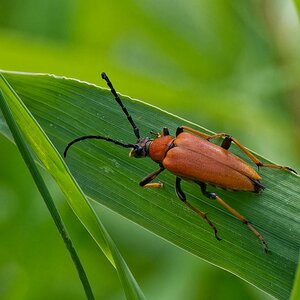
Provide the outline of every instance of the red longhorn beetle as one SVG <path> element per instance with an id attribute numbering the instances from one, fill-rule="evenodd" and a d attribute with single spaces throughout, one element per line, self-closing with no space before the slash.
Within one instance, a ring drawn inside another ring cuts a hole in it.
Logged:
<path id="1" fill-rule="evenodd" d="M 259 167 L 263 167 L 279 169 L 284 169 L 297 173 L 289 167 L 268 164 L 264 164 L 258 159 L 237 140 L 228 134 L 222 133 L 212 135 L 208 135 L 197 130 L 184 126 L 178 127 L 176 131 L 176 137 L 170 136 L 168 128 L 163 128 L 162 134 L 157 134 L 156 138 L 140 137 L 139 130 L 114 88 L 111 82 L 105 73 L 101 73 L 102 77 L 106 82 L 117 102 L 121 107 L 132 127 L 137 140 L 136 144 L 126 144 L 108 137 L 91 135 L 79 137 L 71 141 L 64 150 L 64 157 L 66 157 L 68 149 L 75 143 L 87 139 L 98 139 L 107 141 L 126 148 L 132 148 L 129 155 L 136 158 L 140 158 L 148 156 L 154 161 L 159 164 L 159 169 L 151 173 L 141 180 L 139 185 L 143 187 L 161 187 L 162 183 L 151 183 L 160 173 L 166 169 L 176 176 L 175 191 L 180 200 L 202 218 L 213 228 L 216 239 L 221 240 L 214 224 L 208 219 L 207 214 L 194 207 L 187 201 L 184 193 L 181 188 L 181 179 L 193 181 L 200 186 L 203 195 L 218 202 L 248 227 L 262 243 L 264 249 L 267 254 L 269 248 L 264 238 L 250 223 L 246 218 L 230 206 L 215 193 L 209 192 L 206 189 L 207 184 L 235 191 L 242 191 L 258 193 L 262 191 L 264 187 L 260 182 L 261 178 L 254 169 L 241 159 L 228 151 L 232 141 Z M 220 147 L 210 142 L 210 140 L 219 137 L 225 137 Z"/>

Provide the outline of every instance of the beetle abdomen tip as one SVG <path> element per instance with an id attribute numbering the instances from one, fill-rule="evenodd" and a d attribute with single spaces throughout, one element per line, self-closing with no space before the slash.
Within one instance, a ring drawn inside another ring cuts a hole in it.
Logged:
<path id="1" fill-rule="evenodd" d="M 260 182 L 259 180 L 253 179 L 249 177 L 249 179 L 253 182 L 254 186 L 254 191 L 255 193 L 259 193 L 263 191 L 265 188 Z"/>

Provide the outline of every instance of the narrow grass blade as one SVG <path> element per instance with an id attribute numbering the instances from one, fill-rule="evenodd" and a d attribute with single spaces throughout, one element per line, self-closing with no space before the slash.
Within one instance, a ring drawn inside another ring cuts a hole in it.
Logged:
<path id="1" fill-rule="evenodd" d="M 22 133 L 38 158 L 56 181 L 65 195 L 67 200 L 74 212 L 100 247 L 112 264 L 116 267 L 126 295 L 128 299 L 145 299 L 139 287 L 115 245 L 111 239 L 100 221 L 95 214 L 92 208 L 82 192 L 78 185 L 69 172 L 61 158 L 39 125 L 38 125 L 21 100 L 3 76 L 4 75 L 0 74 L 0 87 L 4 94 L 10 109 L 18 125 L 21 129 Z"/>
<path id="2" fill-rule="evenodd" d="M 219 195 L 238 211 L 248 218 L 267 240 L 271 253 L 266 255 L 256 237 L 237 219 L 213 201 L 203 197 L 197 186 L 189 183 L 183 183 L 183 188 L 190 203 L 208 214 L 218 229 L 223 241 L 218 242 L 209 226 L 177 199 L 174 190 L 175 176 L 166 172 L 161 173 L 158 179 L 164 183 L 164 189 L 141 189 L 137 184 L 144 176 L 157 168 L 157 164 L 147 159 L 134 160 L 128 158 L 128 152 L 124 149 L 102 141 L 83 141 L 71 147 L 66 161 L 73 175 L 85 193 L 89 198 L 102 204 L 146 228 L 161 237 L 214 264 L 235 274 L 251 284 L 280 299 L 287 299 L 291 292 L 298 262 L 300 243 L 300 228 L 299 224 L 300 206 L 300 177 L 285 171 L 260 168 L 259 172 L 262 177 L 262 183 L 266 188 L 263 193 L 258 194 L 215 190 Z M 58 151 L 61 155 L 68 142 L 82 135 L 104 135 L 129 144 L 136 141 L 130 125 L 108 90 L 75 80 L 60 77 L 45 75 L 6 73 L 6 77 L 25 103 Z M 162 127 L 168 127 L 173 135 L 179 125 L 184 125 L 207 132 L 204 128 L 137 100 L 122 95 L 122 100 L 141 131 L 141 136 L 148 136 L 150 131 L 161 132 Z M 250 163 L 247 157 L 234 145 L 229 149 L 234 153 Z M 242 137 L 238 137 L 243 144 L 247 139 Z M 7 129 L 3 125 L 1 131 L 5 134 Z M 269 161 L 257 155 L 264 163 Z M 208 191 L 215 191 L 214 187 L 209 187 Z M 45 151 L 41 145 L 40 153 Z"/>
<path id="3" fill-rule="evenodd" d="M 298 266 L 296 275 L 291 296 L 290 300 L 299 300 L 300 298 L 300 255 L 299 257 Z"/>
<path id="4" fill-rule="evenodd" d="M 33 178 L 40 192 L 51 215 L 68 250 L 70 254 L 74 264 L 76 268 L 80 279 L 84 288 L 87 299 L 91 300 L 95 299 L 87 277 L 70 237 L 58 211 L 55 206 L 54 202 L 49 191 L 48 190 L 43 178 L 35 164 L 34 159 L 26 142 L 23 138 L 21 133 L 3 96 L 1 89 L 0 90 L 0 106 L 7 123 L 12 134 L 15 142 L 18 147 L 27 166 L 30 171 Z"/>
<path id="5" fill-rule="evenodd" d="M 298 15 L 299 17 L 300 15 L 300 0 L 294 0 L 295 5 Z"/>

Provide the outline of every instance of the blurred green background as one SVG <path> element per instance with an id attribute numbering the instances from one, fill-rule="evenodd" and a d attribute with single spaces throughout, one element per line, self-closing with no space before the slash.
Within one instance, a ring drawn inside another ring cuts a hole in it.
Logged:
<path id="1" fill-rule="evenodd" d="M 148 102 L 199 124 L 216 132 L 227 132 L 239 138 L 245 145 L 275 162 L 300 170 L 300 105 L 299 96 L 300 54 L 299 24 L 293 2 L 288 0 L 176 0 L 130 0 L 126 1 L 56 0 L 0 0 L 0 68 L 7 70 L 53 73 L 92 82 L 104 86 L 98 74 L 106 70 L 119 92 Z M 74 267 L 45 206 L 21 158 L 13 144 L 0 135 L 0 232 L 1 236 L 0 259 L 0 299 L 84 299 L 84 294 Z M 96 209 L 127 261 L 148 299 L 270 299 L 267 295 L 232 275 L 194 257 L 97 204 Z M 125 299 L 116 273 L 75 218 L 50 178 L 45 174 L 57 200 L 57 204 L 64 218 L 89 277 L 97 299 Z"/>

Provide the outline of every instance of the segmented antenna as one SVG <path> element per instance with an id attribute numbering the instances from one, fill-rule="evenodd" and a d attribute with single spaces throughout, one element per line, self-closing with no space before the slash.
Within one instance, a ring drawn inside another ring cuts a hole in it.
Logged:
<path id="1" fill-rule="evenodd" d="M 140 139 L 139 129 L 138 128 L 135 124 L 131 116 L 128 112 L 126 108 L 123 104 L 120 98 L 114 88 L 112 84 L 107 75 L 103 72 L 101 75 L 102 79 L 104 79 L 107 83 L 108 87 L 110 88 L 113 95 L 114 95 L 115 99 L 117 102 L 121 107 L 132 127 L 133 127 L 134 133 L 138 140 L 139 139 Z"/>
<path id="2" fill-rule="evenodd" d="M 126 148 L 133 148 L 136 146 L 133 144 L 125 144 L 116 140 L 106 137 L 101 136 L 89 135 L 87 136 L 83 136 L 75 139 L 70 142 L 67 146 L 64 151 L 64 157 L 66 157 L 68 151 L 71 146 L 76 143 L 83 140 L 90 139 L 97 139 L 104 140 L 108 142 L 110 142 L 123 147 Z"/>

